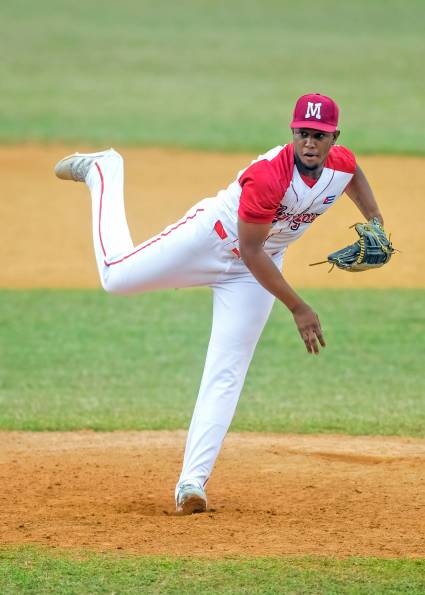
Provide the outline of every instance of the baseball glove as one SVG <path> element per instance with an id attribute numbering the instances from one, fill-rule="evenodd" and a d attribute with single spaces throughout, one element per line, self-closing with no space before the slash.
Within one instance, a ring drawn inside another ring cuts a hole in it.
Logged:
<path id="1" fill-rule="evenodd" d="M 331 271 L 334 265 L 343 270 L 351 272 L 358 272 L 380 267 L 387 263 L 395 251 L 390 240 L 386 235 L 384 229 L 376 217 L 365 223 L 357 223 L 354 226 L 360 238 L 353 244 L 332 253 L 328 256 L 326 261 L 315 263 L 311 266 L 328 262 L 332 264 Z"/>

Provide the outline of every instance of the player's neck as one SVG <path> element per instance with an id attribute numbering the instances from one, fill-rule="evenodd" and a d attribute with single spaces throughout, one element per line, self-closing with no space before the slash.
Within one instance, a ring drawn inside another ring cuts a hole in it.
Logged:
<path id="1" fill-rule="evenodd" d="M 309 168 L 304 165 L 301 161 L 298 155 L 294 154 L 295 164 L 300 174 L 315 180 L 319 179 L 323 170 L 324 165 L 322 164 L 314 168 Z"/>

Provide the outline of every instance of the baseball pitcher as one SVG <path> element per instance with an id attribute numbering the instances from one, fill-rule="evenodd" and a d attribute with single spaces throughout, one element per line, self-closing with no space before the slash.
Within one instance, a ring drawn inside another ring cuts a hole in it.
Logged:
<path id="1" fill-rule="evenodd" d="M 291 124 L 292 142 L 269 150 L 240 172 L 232 183 L 214 197 L 200 200 L 179 220 L 154 237 L 138 245 L 133 244 L 126 220 L 123 190 L 123 158 L 113 149 L 91 154 L 76 154 L 62 159 L 54 170 L 60 179 L 85 182 L 91 192 L 94 248 L 101 284 L 108 293 L 129 294 L 172 288 L 207 286 L 213 289 L 213 315 L 211 335 L 200 388 L 188 434 L 181 474 L 175 492 L 177 512 L 184 514 L 205 511 L 207 506 L 205 487 L 233 416 L 255 348 L 276 298 L 292 313 L 297 328 L 308 353 L 317 354 L 325 342 L 318 315 L 290 285 L 281 272 L 283 257 L 288 246 L 297 239 L 346 192 L 368 223 L 359 228 L 359 241 L 327 257 L 329 261 L 350 272 L 381 266 L 390 259 L 393 249 L 383 229 L 383 218 L 365 175 L 350 150 L 338 144 L 338 107 L 331 98 L 316 93 L 301 96 L 296 103 Z"/>

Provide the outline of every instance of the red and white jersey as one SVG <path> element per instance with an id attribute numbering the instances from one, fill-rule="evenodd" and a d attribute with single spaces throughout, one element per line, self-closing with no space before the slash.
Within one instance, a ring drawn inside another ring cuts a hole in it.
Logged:
<path id="1" fill-rule="evenodd" d="M 294 164 L 294 150 L 293 143 L 273 148 L 253 161 L 250 166 L 238 173 L 237 179 L 224 190 L 220 191 L 207 210 L 216 219 L 215 228 L 227 247 L 238 255 L 237 218 L 252 223 L 270 223 L 271 227 L 269 235 L 264 245 L 265 251 L 270 254 L 281 252 L 301 235 L 317 217 L 324 213 L 342 194 L 354 175 L 356 163 L 353 153 L 343 146 L 335 145 L 330 150 L 320 177 L 312 186 L 312 179 L 302 177 Z"/>

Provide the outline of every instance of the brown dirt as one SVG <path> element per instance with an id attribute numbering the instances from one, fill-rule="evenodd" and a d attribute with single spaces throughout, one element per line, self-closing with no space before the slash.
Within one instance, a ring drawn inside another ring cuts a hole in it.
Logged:
<path id="1" fill-rule="evenodd" d="M 99 287 L 91 243 L 90 208 L 86 189 L 80 184 L 61 182 L 53 176 L 53 166 L 58 159 L 74 150 L 63 146 L 25 146 L 0 147 L 0 161 L 2 165 L 2 199 L 0 203 L 0 213 L 2 244 L 2 269 L 0 277 L 0 287 Z M 309 268 L 308 264 L 322 259 L 331 251 L 353 241 L 354 232 L 347 227 L 360 219 L 359 215 L 349 199 L 340 200 L 324 218 L 318 220 L 300 241 L 289 250 L 285 266 L 287 277 L 297 287 L 425 287 L 425 253 L 423 249 L 423 203 L 422 182 L 425 166 L 425 158 L 363 157 L 360 162 L 370 179 L 383 210 L 388 231 L 392 231 L 394 244 L 403 252 L 394 256 L 389 266 L 357 276 L 336 270 L 329 276 L 327 266 Z M 255 155 L 237 154 L 201 153 L 186 151 L 134 148 L 121 150 L 126 160 L 126 194 L 130 226 L 136 243 L 146 239 L 176 219 L 196 201 L 206 196 L 214 196 L 218 189 L 226 186 Z M 74 147 L 80 150 L 91 150 L 91 147 Z"/>
<path id="2" fill-rule="evenodd" d="M 206 514 L 178 518 L 173 513 L 173 487 L 179 469 L 185 436 L 184 432 L 44 433 L 2 432 L 0 436 L 0 515 L 2 544 L 44 544 L 52 547 L 85 548 L 99 551 L 118 550 L 141 554 L 161 554 L 194 556 L 311 554 L 340 556 L 367 555 L 382 557 L 425 557 L 425 440 L 373 437 L 230 434 L 208 487 L 210 509 Z"/>

